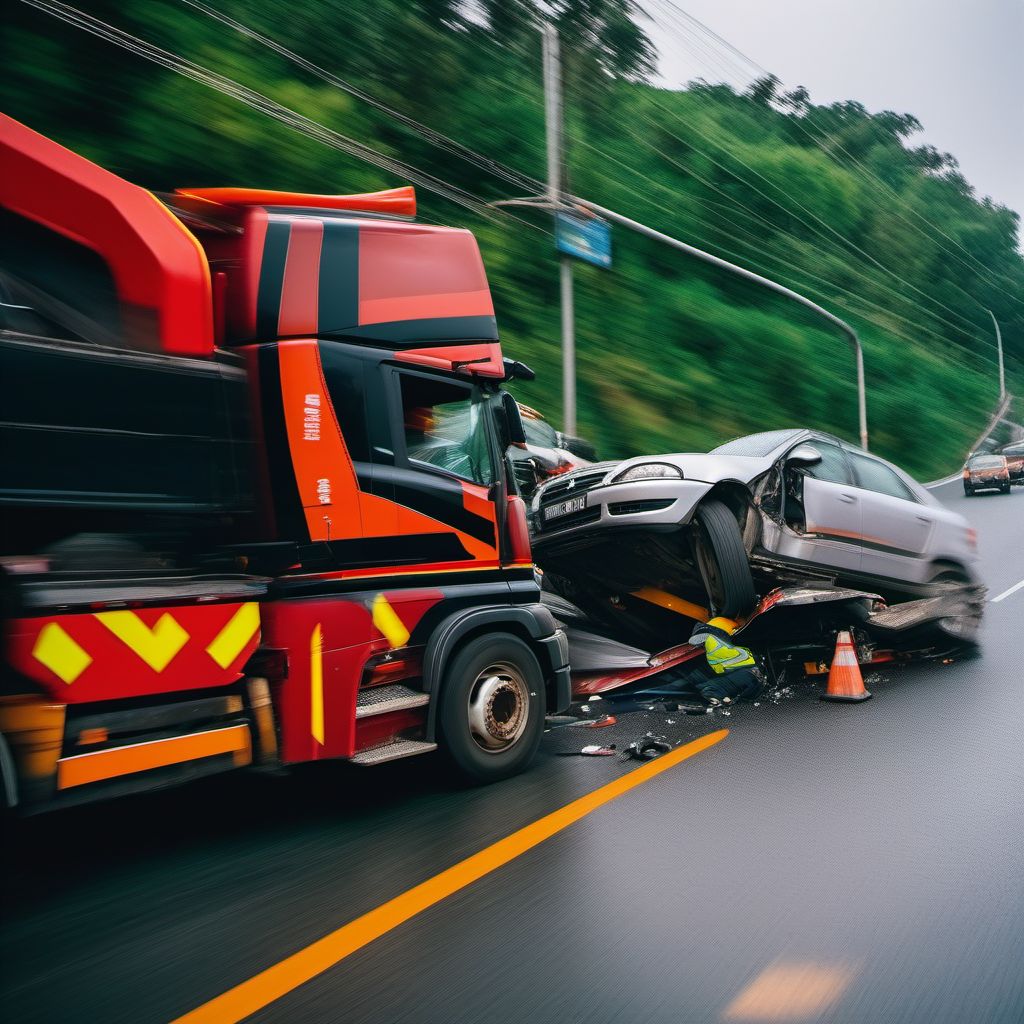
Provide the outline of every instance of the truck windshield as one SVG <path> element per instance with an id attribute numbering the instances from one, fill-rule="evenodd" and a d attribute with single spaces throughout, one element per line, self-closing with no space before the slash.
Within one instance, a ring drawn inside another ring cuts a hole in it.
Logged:
<path id="1" fill-rule="evenodd" d="M 459 383 L 403 374 L 401 384 L 406 449 L 409 460 L 438 468 L 459 477 L 484 486 L 490 486 L 496 479 L 486 427 L 486 403 L 478 390 Z"/>

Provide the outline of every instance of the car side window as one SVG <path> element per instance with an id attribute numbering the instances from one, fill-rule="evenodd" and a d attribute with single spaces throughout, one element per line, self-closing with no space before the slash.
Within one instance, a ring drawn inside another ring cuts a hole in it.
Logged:
<path id="1" fill-rule="evenodd" d="M 852 484 L 849 465 L 845 454 L 838 446 L 812 438 L 808 443 L 820 452 L 822 456 L 822 461 L 815 465 L 807 467 L 804 472 L 811 478 L 837 484 Z"/>
<path id="2" fill-rule="evenodd" d="M 918 501 L 913 493 L 896 473 L 882 463 L 862 454 L 850 452 L 849 456 L 853 463 L 859 487 L 868 490 L 909 501 Z"/>

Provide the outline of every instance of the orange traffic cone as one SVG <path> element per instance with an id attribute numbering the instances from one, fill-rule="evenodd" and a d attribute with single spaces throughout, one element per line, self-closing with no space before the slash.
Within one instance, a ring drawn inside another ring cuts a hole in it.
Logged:
<path id="1" fill-rule="evenodd" d="M 873 695 L 865 688 L 857 657 L 856 650 L 849 631 L 839 631 L 834 656 L 830 667 L 826 693 L 822 695 L 821 700 L 845 702 L 857 702 L 869 699 Z"/>

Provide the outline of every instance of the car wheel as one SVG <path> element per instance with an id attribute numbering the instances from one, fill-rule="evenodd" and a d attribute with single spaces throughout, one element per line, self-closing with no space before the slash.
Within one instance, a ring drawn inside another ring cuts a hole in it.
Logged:
<path id="1" fill-rule="evenodd" d="M 1001 486 L 1001 492 L 1004 494 L 1010 494 L 1010 484 L 1008 483 Z"/>
<path id="2" fill-rule="evenodd" d="M 535 755 L 543 732 L 545 708 L 544 678 L 538 661 L 525 642 L 506 633 L 490 633 L 470 640 L 451 659 L 444 676 L 439 718 L 440 730 L 445 756 L 459 773 L 473 782 L 487 783 L 511 776 L 525 769 Z"/>
<path id="3" fill-rule="evenodd" d="M 695 515 L 694 545 L 697 563 L 713 612 L 732 618 L 743 616 L 752 608 L 757 598 L 746 552 L 735 516 L 725 504 L 716 500 L 708 500 L 699 506 Z"/>
<path id="4" fill-rule="evenodd" d="M 973 493 L 973 488 L 965 484 L 964 487 L 964 492 L 965 496 L 971 496 Z"/>

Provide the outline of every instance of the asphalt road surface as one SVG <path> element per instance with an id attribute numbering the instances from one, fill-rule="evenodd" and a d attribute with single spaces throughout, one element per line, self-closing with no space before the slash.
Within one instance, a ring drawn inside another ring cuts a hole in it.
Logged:
<path id="1" fill-rule="evenodd" d="M 873 700 L 857 705 L 821 704 L 808 683 L 777 699 L 702 718 L 646 712 L 623 719 L 611 738 L 623 744 L 651 727 L 682 740 L 729 728 L 723 741 L 649 779 L 437 902 L 344 957 L 328 956 L 319 975 L 279 996 L 258 988 L 256 1020 L 270 1022 L 575 1022 L 804 1021 L 968 1024 L 1024 1021 L 1024 756 L 1022 750 L 1024 591 L 1023 587 L 988 605 L 980 658 L 871 673 Z M 556 756 L 595 737 L 566 729 L 549 732 L 538 765 L 519 778 L 489 789 L 457 790 L 432 763 L 407 761 L 372 770 L 332 765 L 286 778 L 230 775 L 201 785 L 28 820 L 5 837 L 1 960 L 4 1016 L 11 1021 L 167 1022 L 207 1003 L 359 917 L 435 876 L 551 812 L 636 769 L 633 762 Z M 976 524 L 990 600 L 1024 580 L 1024 491 L 963 499 L 958 480 L 939 494 Z M 206 1019 L 236 1019 L 218 1002 Z"/>

